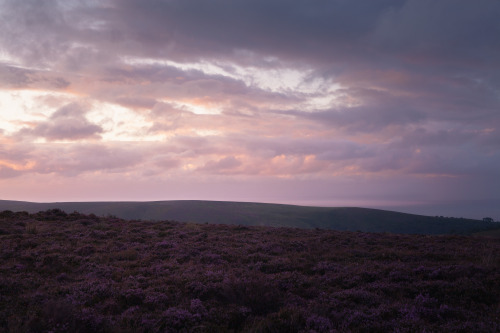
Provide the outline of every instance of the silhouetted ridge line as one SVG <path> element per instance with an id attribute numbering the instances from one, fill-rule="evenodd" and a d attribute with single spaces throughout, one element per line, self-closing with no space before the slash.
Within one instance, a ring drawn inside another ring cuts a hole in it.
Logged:
<path id="1" fill-rule="evenodd" d="M 261 203 L 215 201 L 182 200 L 178 201 L 128 202 L 69 202 L 37 203 L 17 201 L 0 201 L 0 210 L 23 211 L 34 213 L 54 209 L 58 209 L 67 213 L 77 212 L 99 216 L 106 216 L 111 215 L 128 220 L 172 220 L 186 222 L 221 224 L 256 225 L 278 227 L 288 227 L 309 229 L 313 228 L 355 231 L 421 234 L 470 234 L 478 232 L 499 229 L 499 223 L 468 219 L 424 216 L 376 209 L 345 207 L 317 207 Z"/>

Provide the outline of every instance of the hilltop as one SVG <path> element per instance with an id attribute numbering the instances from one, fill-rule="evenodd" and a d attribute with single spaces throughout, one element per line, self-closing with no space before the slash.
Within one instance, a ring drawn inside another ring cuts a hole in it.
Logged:
<path id="1" fill-rule="evenodd" d="M 317 207 L 261 203 L 187 200 L 183 201 L 123 202 L 68 202 L 38 203 L 18 201 L 6 201 L 0 200 L 0 210 L 23 211 L 33 213 L 50 209 L 60 209 L 68 213 L 75 211 L 86 214 L 94 214 L 98 216 L 106 216 L 110 215 L 129 220 L 173 220 L 185 222 L 255 226 L 289 227 L 309 229 L 317 228 L 334 230 L 399 233 L 406 234 L 471 234 L 477 232 L 500 229 L 500 223 L 490 223 L 471 219 L 436 217 L 426 216 L 374 209 L 350 207 Z"/>

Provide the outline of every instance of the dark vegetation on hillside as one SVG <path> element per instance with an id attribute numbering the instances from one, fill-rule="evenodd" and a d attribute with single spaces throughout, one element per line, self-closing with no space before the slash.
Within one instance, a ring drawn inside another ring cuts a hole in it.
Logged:
<path id="1" fill-rule="evenodd" d="M 105 218 L 77 213 L 67 214 L 59 209 L 34 214 L 5 211 L 0 213 L 0 332 L 321 332 L 498 332 L 500 328 L 500 239 L 479 237 L 378 234 L 357 232 L 181 223 L 169 221 L 127 221 L 112 217 Z"/>
<path id="2" fill-rule="evenodd" d="M 188 200 L 173 201 L 135 202 L 73 202 L 51 203 L 36 203 L 16 201 L 0 201 L 0 210 L 27 211 L 32 213 L 57 208 L 69 213 L 75 211 L 87 214 L 93 213 L 99 216 L 113 215 L 128 220 L 134 219 L 151 220 L 172 220 L 184 222 L 192 222 L 245 225 L 250 226 L 254 225 L 279 227 L 316 228 L 336 230 L 375 232 L 384 232 L 414 234 L 460 234 L 464 235 L 489 230 L 500 229 L 500 223 L 488 222 L 469 219 L 425 216 L 373 209 L 349 207 L 316 207 L 260 203 Z"/>

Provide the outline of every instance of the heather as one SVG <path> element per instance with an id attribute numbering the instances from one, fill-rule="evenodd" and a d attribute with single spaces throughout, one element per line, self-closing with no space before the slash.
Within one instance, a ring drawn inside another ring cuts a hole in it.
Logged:
<path id="1" fill-rule="evenodd" d="M 5 211 L 0 213 L 0 331 L 11 332 L 328 332 L 496 332 L 500 330 L 500 239 L 494 238 L 450 235 L 446 236 L 410 235 L 307 229 L 131 220 L 64 212 L 56 209 L 33 214 Z"/>
<path id="2" fill-rule="evenodd" d="M 317 228 L 346 231 L 385 232 L 404 234 L 458 234 L 467 235 L 475 233 L 496 230 L 500 230 L 500 223 L 462 218 L 439 216 L 425 216 L 375 209 L 348 207 L 319 207 L 261 203 L 221 201 L 188 200 L 170 201 L 136 202 L 76 202 L 38 203 L 0 200 L 0 210 L 27 211 L 32 213 L 54 209 L 60 209 L 68 213 L 75 211 L 88 214 L 93 213 L 100 216 L 112 215 L 129 220 L 172 220 L 184 222 L 194 221 L 215 224 L 232 224 L 250 226 L 292 227 L 311 229 Z"/>

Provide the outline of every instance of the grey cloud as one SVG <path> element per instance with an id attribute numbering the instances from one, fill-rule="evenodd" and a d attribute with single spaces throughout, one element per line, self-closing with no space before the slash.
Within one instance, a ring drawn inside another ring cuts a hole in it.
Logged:
<path id="1" fill-rule="evenodd" d="M 135 65 L 131 68 L 109 67 L 104 71 L 100 80 L 107 83 L 120 83 L 122 93 L 130 93 L 136 95 L 150 94 L 150 98 L 193 98 L 207 96 L 215 100 L 235 100 L 242 101 L 246 100 L 259 101 L 270 101 L 276 103 L 284 103 L 297 102 L 303 100 L 300 96 L 288 95 L 281 93 L 266 91 L 257 87 L 247 86 L 243 81 L 226 76 L 214 74 L 207 74 L 199 70 L 184 70 L 166 65 Z M 106 90 L 106 86 L 98 88 Z M 111 91 L 116 94 L 112 86 Z M 138 87 L 140 90 L 133 90 Z"/>
<path id="2" fill-rule="evenodd" d="M 102 49 L 106 45 L 110 46 L 108 38 L 94 30 L 92 25 L 102 20 L 102 13 L 107 10 L 98 3 L 82 2 L 70 0 L 66 1 L 28 0 L 20 2 L 9 0 L 3 0 L 0 4 L 0 27 L 4 33 L 0 34 L 0 43 L 5 51 L 13 55 L 17 60 L 21 60 L 24 65 L 34 67 L 49 67 L 63 70 L 76 71 L 105 64 L 117 59 L 112 53 Z"/>
<path id="3" fill-rule="evenodd" d="M 0 83 L 2 87 L 16 88 L 28 86 L 31 81 L 28 75 L 28 71 L 18 68 L 4 64 L 0 64 Z"/>
<path id="4" fill-rule="evenodd" d="M 422 1 L 387 0 L 374 2 L 356 1 L 282 1 L 236 1 L 220 0 L 207 3 L 203 1 L 129 1 L 111 1 L 112 6 L 87 5 L 75 2 L 72 6 L 63 6 L 57 2 L 39 1 L 4 1 L 3 8 L 4 30 L 8 31 L 11 37 L 6 44 L 14 44 L 9 49 L 17 48 L 17 54 L 23 54 L 29 60 L 72 58 L 71 52 L 77 53 L 74 63 L 98 60 L 81 54 L 92 52 L 82 46 L 80 51 L 72 50 L 71 40 L 98 50 L 112 48 L 117 54 L 144 55 L 151 57 L 164 57 L 185 61 L 207 58 L 238 60 L 244 54 L 236 51 L 241 50 L 293 60 L 319 61 L 330 64 L 333 59 L 350 62 L 354 58 L 358 60 L 379 56 L 387 48 L 387 44 L 402 45 L 408 40 L 452 40 L 460 43 L 461 50 L 468 47 L 486 44 L 499 26 L 495 19 L 500 7 L 497 3 L 482 1 L 472 7 L 463 1 L 460 6 L 452 1 L 439 0 L 437 6 L 419 5 Z M 486 21 L 494 31 L 479 30 L 474 23 L 479 21 L 484 28 Z M 436 25 L 443 25 L 446 29 L 435 29 Z M 29 42 L 30 48 L 22 44 L 23 40 Z M 436 30 L 440 31 L 439 37 L 434 36 Z M 456 59 L 461 54 L 452 54 Z"/>
<path id="5" fill-rule="evenodd" d="M 182 71 L 164 66 L 145 66 L 126 71 L 113 65 L 123 56 L 138 56 L 184 61 L 206 60 L 232 63 L 245 62 L 248 54 L 261 62 L 256 67 L 281 66 L 287 61 L 295 67 L 317 67 L 316 75 L 336 78 L 339 83 L 354 89 L 370 86 L 419 95 L 420 101 L 407 97 L 403 104 L 418 104 L 428 115 L 461 121 L 474 116 L 485 122 L 492 117 L 499 104 L 498 87 L 500 81 L 499 48 L 496 38 L 499 28 L 500 3 L 492 1 L 477 2 L 441 0 L 437 1 L 392 0 L 372 2 L 350 1 L 235 1 L 219 0 L 207 4 L 203 1 L 111 1 L 104 5 L 75 3 L 71 6 L 62 6 L 57 2 L 3 1 L 5 36 L 16 36 L 16 44 L 9 39 L 2 42 L 6 50 L 17 56 L 25 55 L 26 63 L 37 63 L 38 59 L 46 59 L 56 68 L 69 59 L 79 64 L 71 67 L 76 70 L 85 63 L 100 69 L 97 73 L 110 83 L 136 79 L 129 88 L 122 86 L 121 96 L 116 96 L 116 90 L 101 87 L 90 94 L 127 105 L 147 108 L 163 93 L 163 97 L 193 97 L 210 95 L 214 98 L 248 98 L 294 102 L 291 96 L 263 93 L 227 77 L 203 75 L 194 71 Z M 383 72 L 391 69 L 405 73 L 411 78 L 406 82 L 385 82 L 383 76 L 366 77 L 366 73 L 375 68 Z M 138 85 L 143 79 L 154 84 L 148 88 Z M 107 60 L 91 55 L 85 56 L 88 52 L 104 54 Z M 361 72 L 360 77 L 352 77 L 353 68 Z M 395 110 L 395 119 L 403 114 Z"/>
<path id="6" fill-rule="evenodd" d="M 374 64 L 381 66 L 395 66 L 421 70 L 446 72 L 450 70 L 449 64 L 477 68 L 478 61 L 498 68 L 497 60 L 500 50 L 496 38 L 500 31 L 499 15 L 500 5 L 497 1 L 480 1 L 473 4 L 468 1 L 388 0 L 372 2 L 360 1 L 289 1 L 279 0 L 239 1 L 219 0 L 208 3 L 202 0 L 188 1 L 122 1 L 114 0 L 105 4 L 73 2 L 64 6 L 57 1 L 4 1 L 2 5 L 2 30 L 7 32 L 1 40 L 6 50 L 31 62 L 71 62 L 76 69 L 86 63 L 94 64 L 111 62 L 124 55 L 166 58 L 183 62 L 210 59 L 244 63 L 249 59 L 257 59 L 257 68 L 270 63 L 280 66 L 282 60 L 309 66 L 313 64 L 340 70 L 347 64 L 370 67 Z M 278 57 L 280 62 L 263 61 L 266 56 Z"/>
<path id="7" fill-rule="evenodd" d="M 480 176 L 484 178 L 490 177 L 492 180 L 497 178 L 498 172 L 498 166 L 500 162 L 500 152 L 486 155 L 471 148 L 466 145 L 456 147 L 448 147 L 444 151 L 443 149 L 431 148 L 423 149 L 419 155 L 414 157 L 414 159 L 409 166 L 409 171 L 413 173 L 422 174 L 432 174 L 441 175 L 439 174 L 458 176 Z"/>
<path id="8" fill-rule="evenodd" d="M 164 157 L 158 158 L 155 161 L 155 165 L 159 167 L 163 170 L 167 170 L 176 168 L 180 166 L 181 166 L 181 161 L 179 158 L 169 157 L 168 155 Z"/>
<path id="9" fill-rule="evenodd" d="M 400 8 L 391 8 L 382 15 L 374 33 L 375 39 L 380 45 L 392 53 L 411 57 L 410 62 L 415 63 L 423 62 L 447 66 L 461 65 L 466 68 L 479 62 L 492 64 L 498 68 L 497 60 L 500 56 L 500 48 L 497 37 L 500 33 L 500 25 L 498 18 L 500 11 L 500 3 L 496 1 L 477 1 L 472 5 L 468 0 L 442 0 L 438 1 L 426 0 L 408 0 Z"/>
<path id="10" fill-rule="evenodd" d="M 20 176 L 22 173 L 21 171 L 15 170 L 11 168 L 3 166 L 0 165 L 0 179 L 8 178 L 12 178 Z"/>
<path id="11" fill-rule="evenodd" d="M 493 127 L 496 129 L 489 129 L 492 130 L 485 133 L 482 133 L 482 134 L 478 140 L 479 145 L 483 148 L 488 150 L 488 151 L 492 150 L 498 152 L 500 149 L 499 145 L 498 147 L 498 142 L 500 142 L 500 120 L 495 124 L 491 124 L 491 127 Z"/>
<path id="12" fill-rule="evenodd" d="M 92 139 L 96 139 L 100 138 L 99 134 L 103 132 L 103 129 L 99 126 L 88 121 L 85 117 L 86 110 L 80 104 L 72 103 L 61 108 L 52 114 L 47 121 L 38 123 L 34 128 L 23 128 L 15 135 L 20 137 L 29 136 L 42 137 L 50 141 L 55 140 L 71 140 Z"/>
<path id="13" fill-rule="evenodd" d="M 407 131 L 400 137 L 396 139 L 389 145 L 394 148 L 413 148 L 413 149 L 421 147 L 450 147 L 463 145 L 472 141 L 479 136 L 477 134 L 456 129 L 445 129 L 431 130 L 424 127 L 420 127 L 413 130 Z"/>
<path id="14" fill-rule="evenodd" d="M 152 109 L 155 105 L 157 103 L 155 99 L 151 98 L 135 96 L 127 97 L 128 96 L 124 96 L 122 97 L 118 97 L 115 101 L 116 103 L 126 107 L 135 108 Z"/>
<path id="15" fill-rule="evenodd" d="M 337 110 L 331 110 L 312 113 L 306 116 L 312 119 L 321 121 L 323 123 L 331 124 L 352 132 L 374 132 L 393 125 L 404 125 L 417 123 L 425 119 L 425 115 L 421 112 L 410 107 L 401 105 L 397 107 L 381 106 L 365 106 L 348 108 Z"/>
<path id="16" fill-rule="evenodd" d="M 249 154 L 268 159 L 281 155 L 298 155 L 296 156 L 316 155 L 319 160 L 329 161 L 338 160 L 349 160 L 372 157 L 378 153 L 371 148 L 351 141 L 334 139 L 327 139 L 314 137 L 309 139 L 305 138 L 295 139 L 288 137 L 274 137 L 270 138 L 256 137 L 249 135 L 234 135 L 226 137 L 226 141 L 230 143 L 234 146 L 244 150 Z"/>
<path id="17" fill-rule="evenodd" d="M 70 145 L 48 147 L 45 149 L 39 149 L 36 154 L 37 163 L 31 172 L 44 173 L 55 173 L 66 176 L 75 176 L 87 172 L 99 171 L 110 172 L 121 172 L 141 163 L 145 154 L 142 150 L 131 147 L 125 148 L 100 144 L 72 144 Z"/>
<path id="18" fill-rule="evenodd" d="M 425 59 L 433 60 L 438 59 L 440 64 L 452 62 L 459 63 L 472 59 L 476 60 L 486 57 L 491 60 L 498 59 L 491 51 L 498 52 L 500 48 L 495 46 L 500 24 L 497 19 L 500 9 L 498 2 L 490 1 L 481 1 L 472 5 L 466 1 L 394 1 L 313 1 L 233 1 L 221 0 L 208 3 L 201 1 L 115 1 L 116 9 L 120 14 L 114 22 L 116 30 L 127 31 L 131 39 L 142 46 L 141 50 L 155 56 L 176 58 L 182 61 L 204 58 L 229 59 L 233 61 L 244 61 L 244 54 L 235 51 L 246 50 L 263 55 L 270 55 L 292 61 L 319 62 L 324 64 L 357 62 L 368 65 L 374 61 L 385 63 L 387 58 L 410 65 L 416 63 L 406 57 L 420 47 Z"/>
<path id="19" fill-rule="evenodd" d="M 217 161 L 211 161 L 207 162 L 204 166 L 198 169 L 198 170 L 211 173 L 231 173 L 235 171 L 233 170 L 243 164 L 238 159 L 233 156 L 227 156 Z"/>
<path id="20" fill-rule="evenodd" d="M 71 177 L 90 172 L 104 172 L 108 173 L 123 172 L 144 163 L 146 159 L 157 159 L 159 154 L 148 144 L 138 144 L 130 143 L 124 147 L 118 144 L 71 143 L 59 144 L 27 144 L 20 143 L 7 145 L 4 149 L 0 144 L 0 160 L 19 166 L 18 170 L 0 164 L 0 178 L 20 176 L 26 174 L 56 174 Z M 157 161 L 160 165 L 166 168 L 168 156 Z"/>
<path id="21" fill-rule="evenodd" d="M 208 74 L 198 70 L 182 70 L 172 66 L 156 64 L 152 65 L 142 65 L 125 66 L 113 65 L 100 72 L 92 73 L 94 80 L 92 84 L 87 83 L 88 79 L 84 77 L 74 78 L 73 89 L 89 95 L 89 97 L 135 109 L 140 113 L 147 109 L 154 109 L 156 104 L 161 104 L 165 101 L 182 101 L 200 103 L 226 110 L 240 107 L 245 104 L 254 109 L 259 105 L 270 102 L 274 105 L 287 105 L 291 103 L 299 103 L 304 101 L 305 97 L 299 94 L 289 93 L 273 92 L 254 86 L 248 86 L 241 80 L 220 75 Z"/>
<path id="22" fill-rule="evenodd" d="M 65 21 L 57 2 L 47 1 L 32 1 L 28 0 L 23 2 L 11 1 L 4 1 L 0 4 L 1 8 L 0 14 L 2 33 L 0 39 L 6 51 L 9 51 L 18 57 L 21 56 L 27 63 L 36 64 L 40 64 L 48 61 L 52 62 L 64 55 L 67 49 L 67 41 L 71 28 L 71 24 Z"/>
<path id="23" fill-rule="evenodd" d="M 206 172 L 232 172 L 247 167 L 234 156 L 244 154 L 265 162 L 279 155 L 297 156 L 296 171 L 304 157 L 313 153 L 319 163 L 333 169 L 352 164 L 367 172 L 395 171 L 405 177 L 441 174 L 498 179 L 499 152 L 500 66 L 500 2 L 481 0 L 385 0 L 379 1 L 309 0 L 205 1 L 113 0 L 101 2 L 22 0 L 0 0 L 0 47 L 18 66 L 0 64 L 0 86 L 9 89 L 63 89 L 70 85 L 79 94 L 137 109 L 154 123 L 152 131 L 215 129 L 225 133 L 212 137 L 198 137 L 193 132 L 172 138 L 154 152 L 134 153 L 130 147 L 119 150 L 97 146 L 40 152 L 41 147 L 26 153 L 39 162 L 34 170 L 44 173 L 60 172 L 66 174 L 96 171 L 116 172 L 137 166 L 153 156 L 151 164 L 156 168 L 175 169 L 180 158 L 199 161 L 213 160 L 205 164 Z M 264 68 L 291 68 L 314 71 L 308 79 L 319 77 L 341 86 L 331 95 L 335 102 L 323 109 L 303 111 L 300 105 L 311 97 L 323 97 L 319 93 L 306 96 L 298 92 L 276 93 L 245 84 L 242 80 L 164 65 L 142 65 L 122 62 L 135 57 L 182 62 L 204 61 L 217 64 L 234 73 L 236 63 L 257 70 Z M 104 129 L 86 119 L 84 108 L 73 105 L 58 110 L 48 119 L 18 132 L 18 136 L 44 137 L 48 140 L 97 139 Z M 223 113 L 217 116 L 197 115 L 174 105 L 162 104 L 164 100 L 187 100 L 196 98 L 222 105 Z M 17 175 L 15 170 L 3 166 L 0 175 Z M 11 160 L 22 163 L 29 158 L 12 156 Z M 380 185 L 372 191 L 378 197 Z"/>
<path id="24" fill-rule="evenodd" d="M 0 160 L 16 164 L 25 164 L 32 156 L 33 149 L 34 149 L 32 144 L 20 143 L 4 142 L 0 136 Z"/>
<path id="25" fill-rule="evenodd" d="M 279 155 L 294 156 L 306 156 L 311 154 L 315 155 L 318 161 L 325 162 L 335 168 L 350 165 L 356 165 L 361 172 L 383 172 L 388 170 L 415 175 L 424 175 L 471 176 L 477 173 L 494 177 L 498 173 L 497 166 L 500 159 L 500 150 L 493 148 L 477 148 L 476 138 L 473 134 L 454 131 L 447 132 L 439 131 L 435 132 L 417 131 L 405 135 L 404 130 L 398 136 L 386 142 L 360 143 L 349 141 L 328 140 L 317 138 L 295 140 L 287 137 L 279 138 L 255 138 L 250 136 L 228 137 L 226 142 L 231 142 L 231 147 L 236 147 L 253 156 L 267 160 Z"/>
<path id="26" fill-rule="evenodd" d="M 195 116 L 192 112 L 186 111 L 176 107 L 168 103 L 156 103 L 149 114 L 150 117 L 154 122 L 153 126 L 148 130 L 152 133 L 175 130 L 176 129 L 186 125 L 186 121 L 189 127 L 189 119 Z"/>
<path id="27" fill-rule="evenodd" d="M 327 127 L 342 129 L 352 134 L 363 132 L 367 133 L 374 132 L 378 132 L 388 127 L 395 126 L 403 126 L 418 124 L 426 120 L 428 116 L 423 112 L 410 106 L 406 106 L 402 105 L 371 105 L 324 110 L 310 112 L 296 110 L 288 111 L 273 111 L 282 114 L 286 114 L 314 121 Z"/>
<path id="28" fill-rule="evenodd" d="M 234 51 L 245 50 L 266 55 L 273 55 L 285 58 L 302 57 L 329 59 L 333 56 L 345 56 L 347 45 L 359 40 L 374 27 L 380 14 L 399 1 L 380 1 L 376 3 L 335 1 L 293 1 L 230 1 L 222 0 L 209 3 L 201 1 L 148 1 L 139 3 L 134 1 L 115 2 L 121 13 L 121 18 L 134 18 L 127 21 L 116 21 L 121 30 L 129 30 L 133 39 L 156 56 L 160 54 L 180 59 L 208 57 L 223 58 L 234 55 L 244 58 L 244 53 Z M 237 61 L 246 59 L 231 59 Z"/>
<path id="29" fill-rule="evenodd" d="M 64 78 L 50 73 L 44 73 L 43 71 L 33 70 L 18 67 L 7 64 L 0 63 L 0 87 L 12 89 L 24 89 L 29 88 L 58 90 L 66 88 L 70 85 L 70 82 Z"/>

